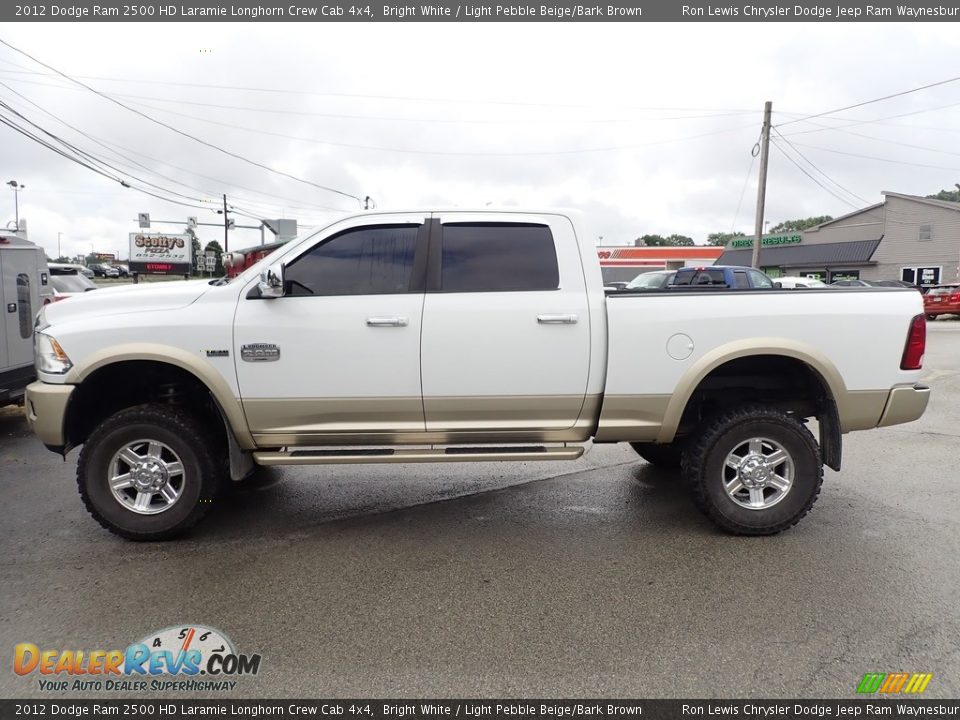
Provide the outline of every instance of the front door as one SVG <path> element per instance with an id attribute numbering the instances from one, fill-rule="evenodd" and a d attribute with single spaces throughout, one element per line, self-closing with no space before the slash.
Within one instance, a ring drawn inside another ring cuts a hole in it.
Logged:
<path id="1" fill-rule="evenodd" d="M 260 446 L 328 444 L 366 442 L 388 443 L 395 432 L 424 432 L 420 379 L 420 331 L 423 301 L 422 277 L 414 277 L 415 258 L 426 252 L 425 216 L 401 215 L 373 216 L 362 226 L 356 218 L 331 229 L 284 264 L 285 296 L 271 299 L 241 295 L 235 320 L 234 353 L 243 407 L 252 433 Z"/>

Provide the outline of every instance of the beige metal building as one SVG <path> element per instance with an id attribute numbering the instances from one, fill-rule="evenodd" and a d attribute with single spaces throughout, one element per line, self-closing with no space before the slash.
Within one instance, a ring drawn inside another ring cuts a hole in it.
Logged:
<path id="1" fill-rule="evenodd" d="M 960 281 L 960 204 L 891 192 L 884 192 L 884 201 L 833 220 L 793 236 L 789 242 L 761 246 L 760 265 L 768 274 L 814 276 L 829 282 L 845 278 L 857 278 L 867 280 L 902 280 L 921 285 Z M 749 265 L 751 249 L 728 247 L 716 264 Z"/>

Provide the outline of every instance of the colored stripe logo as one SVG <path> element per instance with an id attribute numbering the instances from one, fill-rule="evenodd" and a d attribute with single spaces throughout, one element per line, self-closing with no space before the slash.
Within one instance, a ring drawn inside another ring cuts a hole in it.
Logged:
<path id="1" fill-rule="evenodd" d="M 918 694 L 923 693 L 933 677 L 933 673 L 865 673 L 856 690 L 857 694 Z"/>

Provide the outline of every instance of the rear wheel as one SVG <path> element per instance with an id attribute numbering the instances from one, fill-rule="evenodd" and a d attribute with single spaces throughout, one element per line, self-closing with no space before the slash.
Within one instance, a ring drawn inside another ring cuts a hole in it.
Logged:
<path id="1" fill-rule="evenodd" d="M 116 534 L 132 540 L 161 540 L 183 533 L 203 517 L 211 507 L 222 479 L 223 464 L 216 461 L 221 448 L 198 420 L 181 410 L 160 405 L 143 405 L 121 411 L 109 417 L 96 428 L 84 444 L 78 463 L 78 489 L 87 509 L 102 526 Z"/>
<path id="2" fill-rule="evenodd" d="M 808 513 L 819 494 L 822 482 L 822 461 L 819 448 L 809 430 L 796 419 L 778 410 L 759 406 L 748 406 L 724 413 L 706 426 L 684 456 L 683 467 L 684 475 L 690 486 L 694 502 L 717 526 L 731 533 L 743 535 L 772 535 L 793 526 Z"/>
<path id="3" fill-rule="evenodd" d="M 654 466 L 666 469 L 677 469 L 681 467 L 682 448 L 676 444 L 666 444 L 644 443 L 637 442 L 629 444 L 645 461 Z"/>

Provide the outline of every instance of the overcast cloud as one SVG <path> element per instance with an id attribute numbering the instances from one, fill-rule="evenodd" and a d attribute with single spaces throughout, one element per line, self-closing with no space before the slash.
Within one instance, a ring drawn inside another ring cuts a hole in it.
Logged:
<path id="1" fill-rule="evenodd" d="M 492 24 L 276 24 L 108 24 L 7 24 L 0 37 L 62 71 L 168 124 L 261 164 L 358 197 L 372 196 L 379 209 L 449 205 L 567 206 L 585 210 L 594 240 L 625 245 L 644 233 L 682 233 L 702 243 L 710 231 L 752 230 L 758 163 L 754 163 L 737 213 L 766 99 L 773 101 L 775 125 L 959 75 L 960 35 L 952 23 L 715 24 Z M 222 192 L 239 209 L 257 217 L 295 217 L 304 225 L 320 225 L 337 211 L 357 211 L 356 201 L 262 170 L 160 127 L 60 78 L 4 46 L 0 48 L 0 98 L 39 125 L 119 168 L 210 209 L 184 208 L 119 186 L 0 126 L 0 179 L 21 182 L 20 215 L 28 219 L 30 238 L 55 256 L 60 231 L 64 254 L 125 251 L 138 212 L 182 223 L 189 214 L 214 223 Z M 831 180 L 869 203 L 880 202 L 883 190 L 925 195 L 960 183 L 960 88 L 960 81 L 830 116 L 783 126 L 780 131 Z M 766 217 L 774 224 L 788 218 L 848 212 L 866 204 L 831 185 L 846 203 L 819 187 L 772 147 Z M 0 199 L 0 222 L 14 219 L 13 191 L 4 186 Z M 259 231 L 233 231 L 231 250 L 259 243 Z M 123 158 L 59 123 L 23 98 L 122 153 Z M 278 92 L 193 87 L 168 82 L 283 90 Z M 223 239 L 222 229 L 202 227 L 202 242 Z"/>

